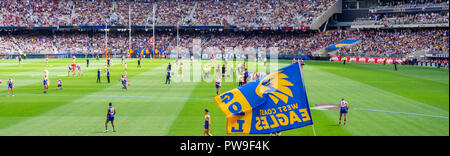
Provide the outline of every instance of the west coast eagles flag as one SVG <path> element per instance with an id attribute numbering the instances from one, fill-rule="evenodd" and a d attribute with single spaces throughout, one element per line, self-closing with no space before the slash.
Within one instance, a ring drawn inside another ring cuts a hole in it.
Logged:
<path id="1" fill-rule="evenodd" d="M 313 123 L 301 72 L 298 63 L 296 63 L 282 68 L 256 80 L 215 97 L 214 99 L 220 108 L 225 114 L 227 118 L 227 134 L 267 134 L 312 125 Z"/>

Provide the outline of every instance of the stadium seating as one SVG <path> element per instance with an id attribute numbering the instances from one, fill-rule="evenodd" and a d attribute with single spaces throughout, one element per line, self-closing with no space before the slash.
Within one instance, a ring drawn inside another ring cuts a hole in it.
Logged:
<path id="1" fill-rule="evenodd" d="M 184 1 L 156 0 L 138 0 L 134 1 L 126 0 L 105 1 L 97 0 L 64 0 L 60 1 L 50 0 L 1 0 L 0 5 L 0 27 L 59 26 L 75 25 L 80 26 L 96 26 L 100 25 L 123 26 L 131 25 L 142 26 L 151 26 L 155 19 L 155 25 L 162 26 L 188 25 L 197 26 L 217 26 L 232 25 L 242 27 L 289 27 L 307 25 L 311 24 L 318 16 L 329 8 L 337 0 L 226 0 L 190 0 Z M 352 26 L 387 26 L 417 24 L 432 24 L 447 23 L 447 27 L 436 27 L 424 29 L 410 28 L 403 28 L 395 30 L 388 29 L 383 31 L 367 30 L 328 30 L 323 32 L 311 31 L 258 31 L 183 31 L 180 35 L 179 46 L 191 50 L 193 39 L 202 39 L 202 48 L 211 47 L 217 47 L 222 50 L 228 47 L 279 47 L 280 55 L 306 54 L 322 49 L 344 39 L 359 39 L 361 42 L 349 48 L 340 49 L 338 53 L 342 55 L 365 56 L 402 56 L 419 51 L 431 51 L 439 53 L 448 53 L 448 20 L 448 2 L 431 0 L 417 1 L 381 1 L 374 9 L 397 8 L 409 8 L 441 6 L 447 5 L 447 10 L 432 11 L 396 12 L 385 14 L 371 13 L 365 18 L 361 18 L 354 21 Z M 129 32 L 117 30 L 110 31 L 107 38 L 105 32 L 96 30 L 83 31 L 21 30 L 19 31 L 0 31 L 0 54 L 25 52 L 33 54 L 56 53 L 101 53 L 107 50 L 116 53 L 124 53 L 130 46 L 134 49 L 139 50 L 152 48 L 151 39 L 152 31 L 134 30 L 129 39 Z M 155 41 L 156 49 L 168 52 L 174 51 L 177 41 L 175 31 L 157 31 Z"/>
<path id="2" fill-rule="evenodd" d="M 448 27 L 449 21 L 448 1 L 444 2 L 443 0 L 422 0 L 420 1 L 413 0 L 409 1 L 380 1 L 380 3 L 371 9 L 369 14 L 365 17 L 356 19 L 352 24 L 352 28 L 370 28 L 393 27 Z"/>
<path id="3" fill-rule="evenodd" d="M 213 32 L 203 33 L 193 32 L 180 34 L 179 46 L 192 51 L 193 39 L 201 39 L 203 50 L 207 47 L 216 47 L 222 50 L 228 47 L 241 47 L 243 48 L 252 47 L 256 48 L 261 47 L 279 47 L 280 55 L 304 54 L 324 48 L 333 44 L 343 39 L 360 39 L 361 42 L 350 48 L 339 49 L 339 53 L 357 56 L 387 56 L 398 55 L 402 56 L 415 51 L 428 50 L 443 52 L 448 52 L 449 49 L 448 42 L 449 31 L 445 29 L 404 29 L 396 31 L 390 30 L 383 31 L 365 30 L 358 31 L 354 30 L 331 30 L 320 33 L 272 32 L 268 33 L 250 32 Z M 29 53 L 99 53 L 104 51 L 105 47 L 106 37 L 105 33 L 79 32 L 59 32 L 53 33 L 45 31 L 18 31 L 9 35 L 2 33 L 0 40 L 1 43 L 0 50 L 6 53 L 19 50 Z M 108 50 L 112 52 L 119 53 L 125 52 L 129 44 L 128 32 L 110 32 L 108 35 Z M 176 44 L 176 35 L 166 32 L 159 32 L 156 36 L 156 48 L 168 52 L 174 51 Z M 150 39 L 153 33 L 143 31 L 141 32 L 136 32 L 131 41 L 133 49 L 139 50 L 151 48 Z"/>
<path id="4" fill-rule="evenodd" d="M 43 0 L 29 0 L 25 1 L 9 0 L 4 0 L 0 2 L 1 11 L 0 16 L 1 21 L 0 26 L 45 26 L 68 25 L 88 26 L 107 25 L 119 25 L 123 26 L 132 25 L 148 25 L 153 24 L 153 10 L 155 13 L 155 20 L 157 25 L 195 25 L 220 25 L 231 24 L 241 26 L 305 26 L 310 24 L 322 12 L 326 10 L 336 0 L 321 0 L 309 1 L 287 0 L 247 0 L 243 1 L 239 0 L 215 1 L 208 0 L 192 1 L 176 1 L 164 0 L 155 2 L 150 0 L 140 1 L 133 1 L 121 0 L 111 1 L 89 0 L 67 0 L 63 1 Z"/>
<path id="5" fill-rule="evenodd" d="M 395 1 L 389 0 L 380 0 L 377 6 L 373 7 L 378 9 L 395 8 L 416 8 L 429 7 L 444 6 L 448 6 L 449 4 L 448 0 L 447 1 L 443 0 L 399 0 Z"/>
<path id="6" fill-rule="evenodd" d="M 424 50 L 442 53 L 448 53 L 449 47 L 448 42 L 449 32 L 447 29 L 417 30 L 405 29 L 400 30 L 395 30 L 373 31 L 367 31 L 361 39 L 361 42 L 355 45 L 348 48 L 344 48 L 337 50 L 341 55 L 358 56 L 368 56 L 389 57 L 393 57 L 404 56 L 408 54 L 413 52 L 424 51 Z"/>

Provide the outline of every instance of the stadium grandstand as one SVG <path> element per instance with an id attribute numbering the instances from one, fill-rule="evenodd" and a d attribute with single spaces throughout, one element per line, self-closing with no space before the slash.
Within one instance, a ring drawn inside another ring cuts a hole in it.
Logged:
<path id="1" fill-rule="evenodd" d="M 449 0 L 0 0 L 0 136 L 53 136 L 214 136 L 237 135 L 276 136 L 449 136 Z M 211 147 L 227 150 L 227 145 L 210 139 L 202 143 L 197 139 L 189 139 L 202 148 L 211 143 Z M 285 151 L 297 150 L 299 143 L 271 142 Z M 179 152 L 182 148 L 173 146 L 185 138 L 167 143 L 151 140 L 161 146 L 170 147 L 169 151 Z M 236 140 L 230 136 L 231 147 L 244 145 L 245 138 Z M 252 141 L 246 143 L 250 148 L 242 152 L 251 152 Z M 277 153 L 277 146 L 270 146 Z"/>
<path id="2" fill-rule="evenodd" d="M 214 46 L 222 50 L 228 47 L 280 47 L 280 58 L 287 58 L 304 56 L 308 59 L 315 58 L 323 59 L 332 56 L 355 56 L 430 59 L 439 58 L 448 59 L 448 33 L 449 21 L 448 0 L 398 0 L 394 1 L 376 0 L 222 0 L 181 0 L 177 1 L 157 0 L 114 0 L 110 1 L 96 0 L 1 0 L 0 5 L 0 54 L 4 58 L 26 54 L 31 57 L 46 54 L 103 54 L 107 52 L 123 55 L 131 50 L 152 54 L 158 50 L 166 57 L 173 56 L 177 46 L 192 51 L 192 39 L 202 39 L 202 48 Z M 339 42 L 350 39 L 358 41 L 349 46 L 329 48 Z"/>

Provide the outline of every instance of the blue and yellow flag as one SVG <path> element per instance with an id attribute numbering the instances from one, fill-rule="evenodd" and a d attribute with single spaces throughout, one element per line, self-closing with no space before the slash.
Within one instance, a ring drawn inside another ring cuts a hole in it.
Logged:
<path id="1" fill-rule="evenodd" d="M 227 134 L 266 134 L 288 130 L 306 126 L 313 124 L 305 88 L 303 82 L 302 75 L 298 63 L 282 68 L 256 80 L 215 97 L 214 99 L 220 108 L 225 114 L 227 118 Z"/>
<path id="2" fill-rule="evenodd" d="M 338 49 L 348 47 L 353 45 L 359 42 L 361 40 L 357 40 L 345 39 L 346 40 L 339 41 L 339 42 L 328 47 L 325 49 Z"/>

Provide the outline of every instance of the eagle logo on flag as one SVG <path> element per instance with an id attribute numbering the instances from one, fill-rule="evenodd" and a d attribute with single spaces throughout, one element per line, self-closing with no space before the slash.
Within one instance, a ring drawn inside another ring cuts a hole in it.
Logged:
<path id="1" fill-rule="evenodd" d="M 271 74 L 266 76 L 265 78 L 261 80 L 259 84 L 256 88 L 255 90 L 256 94 L 260 97 L 263 97 L 264 94 L 268 95 L 272 101 L 277 105 L 280 100 L 287 104 L 289 97 L 293 97 L 293 94 L 289 86 L 294 86 L 291 82 L 287 80 L 288 76 L 286 74 L 282 73 L 284 71 L 280 70 L 282 71 L 275 72 Z"/>

